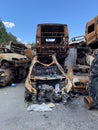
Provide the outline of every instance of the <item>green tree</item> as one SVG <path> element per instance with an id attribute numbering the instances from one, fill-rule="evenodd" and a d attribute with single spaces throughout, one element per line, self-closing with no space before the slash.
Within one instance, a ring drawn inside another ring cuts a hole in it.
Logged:
<path id="1" fill-rule="evenodd" d="M 9 42 L 9 41 L 13 41 L 16 42 L 17 40 L 16 36 L 15 36 L 12 34 L 7 32 L 5 27 L 1 19 L 0 22 L 0 44 L 5 44 Z"/>
<path id="2" fill-rule="evenodd" d="M 15 36 L 11 33 L 7 33 L 7 36 L 6 41 L 10 41 L 17 42 L 17 37 Z"/>
<path id="3" fill-rule="evenodd" d="M 7 33 L 5 27 L 1 20 L 0 21 L 0 44 L 5 42 L 5 37 L 6 39 Z"/>

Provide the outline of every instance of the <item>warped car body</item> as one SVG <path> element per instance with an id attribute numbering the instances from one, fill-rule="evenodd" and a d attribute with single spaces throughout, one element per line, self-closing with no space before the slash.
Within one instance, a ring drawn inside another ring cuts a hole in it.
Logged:
<path id="1" fill-rule="evenodd" d="M 6 63 L 12 66 L 12 65 L 15 66 L 22 66 L 20 65 L 24 66 L 25 65 L 23 64 L 28 62 L 28 58 L 25 56 L 15 53 L 14 53 L 10 50 L 6 48 L 0 48 L 0 62 L 1 66 L 2 66 Z"/>
<path id="2" fill-rule="evenodd" d="M 28 75 L 25 82 L 25 99 L 26 101 L 31 100 L 33 101 L 31 102 L 35 102 L 37 101 L 42 102 L 47 100 L 51 101 L 55 100 L 56 101 L 60 101 L 62 98 L 62 91 L 65 87 L 65 84 L 66 76 L 63 69 L 56 59 L 56 58 L 53 54 L 51 57 L 51 62 L 47 64 L 45 63 L 43 63 L 39 61 L 37 56 L 36 55 L 32 61 L 29 71 Z"/>
<path id="3" fill-rule="evenodd" d="M 29 67 L 29 63 L 32 61 L 26 57 L 26 56 L 12 52 L 12 51 L 6 48 L 2 48 L 4 47 L 0 48 L 0 64 L 1 68 L 5 69 L 9 68 L 12 72 L 13 74 L 13 78 L 16 82 L 17 79 L 17 81 L 22 79 L 26 77 L 27 71 Z"/>

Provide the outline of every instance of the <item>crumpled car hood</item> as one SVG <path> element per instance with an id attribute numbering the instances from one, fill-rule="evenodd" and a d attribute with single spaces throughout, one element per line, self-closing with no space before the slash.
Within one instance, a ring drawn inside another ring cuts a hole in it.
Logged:
<path id="1" fill-rule="evenodd" d="M 12 60 L 12 58 L 20 59 L 23 58 L 24 59 L 28 57 L 15 53 L 3 53 L 5 54 L 0 54 L 0 59 L 4 58 L 7 59 Z"/>

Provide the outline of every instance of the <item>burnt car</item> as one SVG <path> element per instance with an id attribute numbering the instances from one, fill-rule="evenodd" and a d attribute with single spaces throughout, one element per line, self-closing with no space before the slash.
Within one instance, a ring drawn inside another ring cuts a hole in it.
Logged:
<path id="1" fill-rule="evenodd" d="M 28 62 L 28 58 L 27 57 L 13 52 L 7 48 L 2 48 L 4 47 L 0 48 L 0 64 L 1 66 L 5 65 L 9 65 L 7 66 L 11 65 L 12 67 L 12 65 L 17 66 L 21 66 L 23 64 Z"/>
<path id="2" fill-rule="evenodd" d="M 64 93 L 63 89 L 64 91 L 66 84 L 65 86 L 66 82 L 66 76 L 63 69 L 56 59 L 56 58 L 53 54 L 51 57 L 51 61 L 49 63 L 41 62 L 36 55 L 35 57 L 34 57 L 31 64 L 28 75 L 25 82 L 25 100 L 28 101 L 32 101 L 33 103 L 37 102 L 52 101 L 50 102 L 57 101 L 61 101 L 63 98 Z"/>
<path id="3" fill-rule="evenodd" d="M 1 47 L 0 50 L 0 64 L 1 68 L 6 69 L 6 68 L 10 68 L 13 74 L 15 80 L 16 79 L 21 79 L 25 77 L 28 69 L 29 67 L 29 63 L 30 61 L 26 56 L 15 53 L 8 49 L 3 47 Z"/>
<path id="4" fill-rule="evenodd" d="M 13 75 L 11 70 L 9 69 L 0 69 L 0 87 L 3 87 L 10 83 L 11 83 L 12 79 L 13 79 Z"/>

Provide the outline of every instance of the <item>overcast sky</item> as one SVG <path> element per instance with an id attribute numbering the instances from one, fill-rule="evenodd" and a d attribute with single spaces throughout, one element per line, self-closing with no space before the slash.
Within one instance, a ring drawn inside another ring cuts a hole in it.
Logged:
<path id="1" fill-rule="evenodd" d="M 85 27 L 86 23 L 97 15 L 98 15 L 98 0 L 0 0 L 0 17 L 1 19 L 4 23 L 7 29 L 7 31 L 12 33 L 13 34 L 23 42 L 35 42 L 36 34 L 36 30 L 37 24 L 42 23 L 58 23 L 67 24 L 68 26 L 70 39 L 71 38 L 74 36 L 84 35 L 85 31 Z"/>

